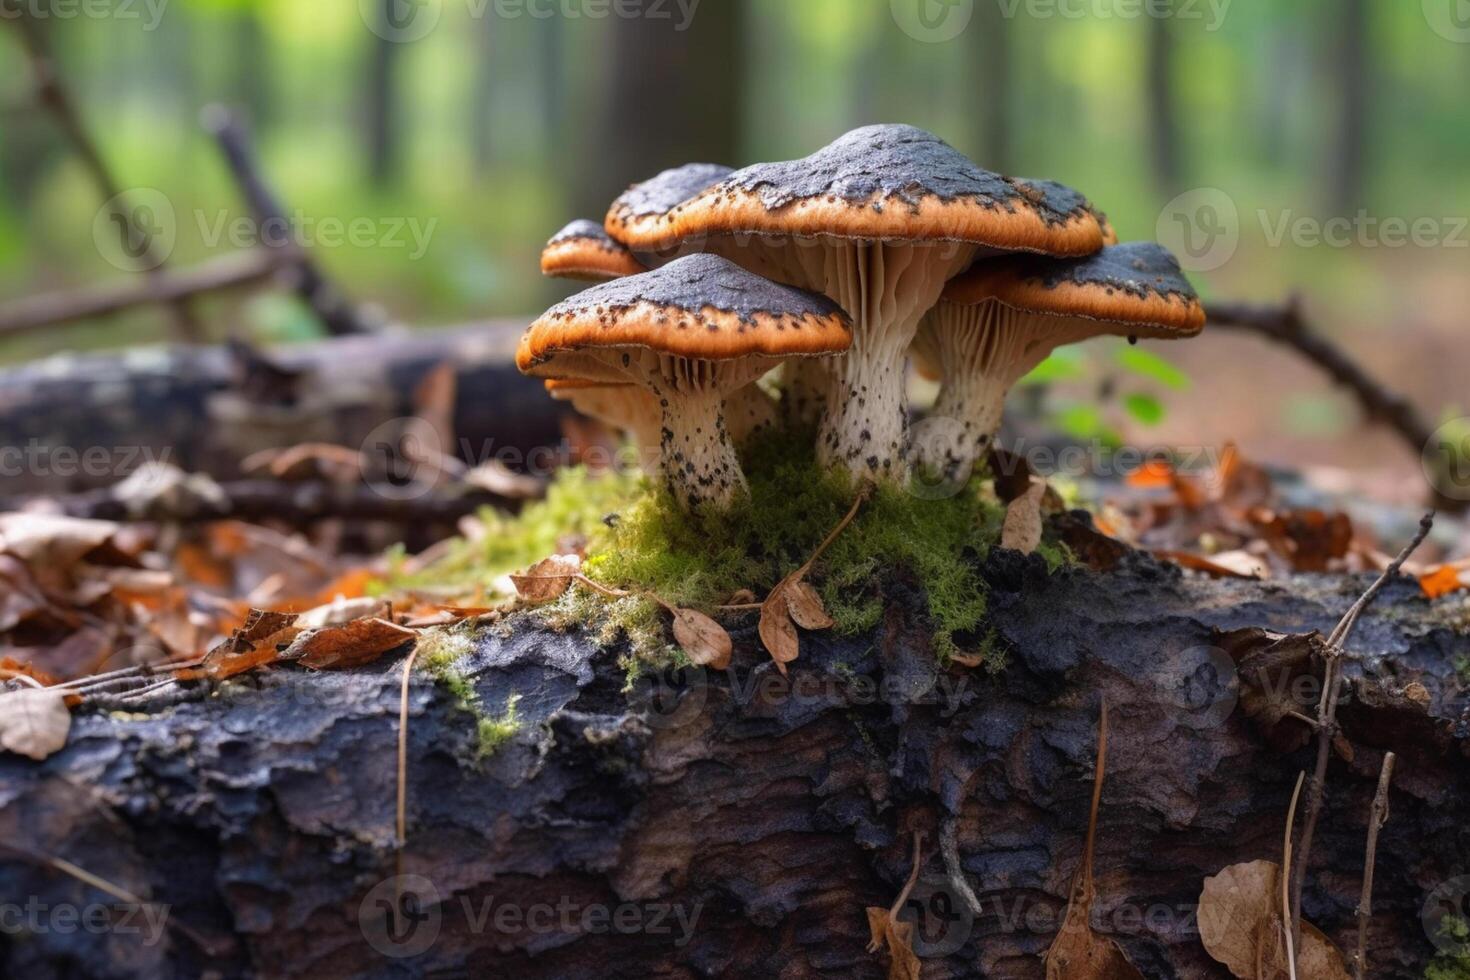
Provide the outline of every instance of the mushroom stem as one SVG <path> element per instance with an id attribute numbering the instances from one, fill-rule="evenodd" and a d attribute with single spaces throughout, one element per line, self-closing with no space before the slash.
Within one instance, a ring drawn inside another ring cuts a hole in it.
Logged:
<path id="1" fill-rule="evenodd" d="M 991 301 L 969 306 L 941 301 L 921 329 L 924 346 L 935 353 L 944 375 L 941 391 L 931 412 L 916 428 L 910 452 L 912 463 L 930 478 L 963 479 L 989 448 L 1000 425 L 1006 397 L 1015 383 L 1042 362 L 1057 347 L 1096 335 L 1096 324 L 1074 318 L 1031 314 Z"/>
<path id="2" fill-rule="evenodd" d="M 683 509 L 692 513 L 705 508 L 724 510 L 746 493 L 748 488 L 726 425 L 722 398 L 717 391 L 700 390 L 677 392 L 670 388 L 655 392 L 665 403 L 662 416 L 661 471 L 668 489 Z"/>
<path id="3" fill-rule="evenodd" d="M 852 350 L 832 360 L 829 399 L 818 434 L 817 454 L 823 464 L 846 466 L 857 478 L 900 481 L 906 476 L 903 455 L 907 440 L 906 354 L 924 314 L 937 303 L 946 281 L 970 263 L 977 247 L 961 243 L 905 244 L 846 242 L 816 247 L 797 241 L 795 251 L 805 265 L 807 278 L 847 311 L 854 323 Z"/>
<path id="4" fill-rule="evenodd" d="M 730 437 L 735 445 L 742 446 L 753 436 L 776 425 L 780 416 L 778 404 L 757 384 L 751 383 L 729 394 L 725 400 L 725 416 Z"/>
<path id="5" fill-rule="evenodd" d="M 780 408 L 782 422 L 789 429 L 815 429 L 825 413 L 828 401 L 828 390 L 831 383 L 831 374 L 824 361 L 814 358 L 801 358 L 788 361 L 782 370 L 782 398 Z"/>

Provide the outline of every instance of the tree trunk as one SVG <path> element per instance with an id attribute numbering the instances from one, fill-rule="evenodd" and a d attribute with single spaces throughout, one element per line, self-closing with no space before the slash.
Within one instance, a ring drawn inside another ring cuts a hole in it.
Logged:
<path id="1" fill-rule="evenodd" d="M 1173 34 L 1174 17 L 1155 15 L 1149 18 L 1148 50 L 1146 79 L 1147 91 L 1146 103 L 1149 122 L 1150 146 L 1156 181 L 1171 195 L 1177 193 L 1182 186 L 1176 107 L 1173 91 L 1173 67 L 1175 42 Z M 1160 0 L 1161 4 L 1172 5 L 1172 0 Z"/>
<path id="2" fill-rule="evenodd" d="M 982 152 L 978 159 L 989 169 L 1004 173 L 1012 173 L 1014 165 L 1012 99 L 1013 89 L 1010 21 L 999 4 L 982 4 L 975 9 L 976 21 L 969 30 L 975 41 L 973 95 L 971 102 L 975 107 L 978 120 L 978 139 Z"/>
<path id="3" fill-rule="evenodd" d="M 288 667 L 228 682 L 150 717 L 79 712 L 66 749 L 42 763 L 0 755 L 0 839 L 29 854 L 59 857 L 172 910 L 173 927 L 156 943 L 114 931 L 60 932 L 43 913 L 24 939 L 0 934 L 0 960 L 8 976 L 213 976 L 884 977 L 887 956 L 869 953 L 865 909 L 893 904 L 912 868 L 913 834 L 922 834 L 921 874 L 907 905 L 926 977 L 1039 978 L 1083 850 L 1101 701 L 1110 705 L 1110 741 L 1097 837 L 1095 928 L 1117 940 L 1146 977 L 1228 978 L 1201 948 L 1195 908 L 1204 878 L 1235 862 L 1279 858 L 1291 787 L 1313 752 L 1304 731 L 1261 728 L 1256 688 L 1210 684 L 1209 667 L 1231 674 L 1240 628 L 1330 629 L 1364 583 L 1317 576 L 1272 583 L 1200 580 L 1132 554 L 1112 571 L 1046 570 L 1041 560 L 996 550 L 986 564 L 994 639 L 1009 657 L 1001 674 L 936 666 L 915 588 L 898 573 L 884 574 L 885 620 L 871 636 L 806 635 L 788 681 L 758 647 L 753 613 L 738 622 L 732 670 L 640 677 L 629 690 L 614 653 L 518 617 L 482 633 L 458 668 L 487 716 L 502 717 L 515 699 L 516 733 L 476 763 L 476 722 L 445 688 L 418 674 L 409 695 L 406 844 L 395 854 L 395 765 L 401 657 L 355 672 L 311 674 Z M 1390 819 L 1379 841 L 1367 972 L 1376 978 L 1419 978 L 1434 951 L 1419 918 L 1428 894 L 1468 868 L 1465 689 L 1450 664 L 1470 647 L 1408 579 L 1399 581 L 1363 619 L 1348 672 L 1356 685 L 1340 716 L 1347 745 L 1330 770 L 1326 816 L 1311 854 L 1306 915 L 1343 949 L 1351 949 L 1370 802 L 1384 749 L 1399 753 Z M 0 863 L 0 895 L 30 896 L 50 909 L 114 901 L 34 859 Z M 1415 681 L 1426 693 L 1395 693 Z"/>
<path id="4" fill-rule="evenodd" d="M 602 216 L 613 198 L 633 182 L 645 179 L 666 168 L 697 161 L 733 165 L 739 160 L 745 54 L 742 42 L 747 5 L 728 1 L 703 4 L 686 24 L 680 5 L 652 0 L 636 0 L 639 16 L 620 15 L 606 21 L 607 57 L 595 101 L 599 104 L 591 130 L 596 138 L 583 149 L 583 157 L 596 165 L 587 169 L 579 191 L 578 214 Z"/>
<path id="5" fill-rule="evenodd" d="M 380 187 L 389 185 L 397 174 L 398 127 L 399 121 L 396 100 L 396 71 L 401 43 L 393 38 L 395 27 L 390 9 L 401 0 L 380 0 L 378 29 L 370 34 L 371 44 L 367 63 L 364 90 L 364 124 L 367 175 L 373 184 Z"/>
<path id="6" fill-rule="evenodd" d="M 1333 205 L 1336 215 L 1351 215 L 1363 206 L 1363 189 L 1369 128 L 1369 83 L 1371 67 L 1368 34 L 1369 29 L 1367 0 L 1346 0 L 1330 12 L 1337 39 L 1332 61 L 1336 67 L 1337 86 L 1340 96 L 1336 151 L 1331 162 Z"/>

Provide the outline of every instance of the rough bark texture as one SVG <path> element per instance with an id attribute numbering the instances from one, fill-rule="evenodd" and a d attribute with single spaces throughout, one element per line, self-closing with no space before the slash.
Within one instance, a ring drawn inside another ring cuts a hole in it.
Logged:
<path id="1" fill-rule="evenodd" d="M 1180 696 L 1201 662 L 1188 651 L 1223 644 L 1216 631 L 1266 625 L 1280 631 L 1329 630 L 1365 583 L 1313 576 L 1278 584 L 1191 579 L 1135 554 L 1111 572 L 1046 572 L 1040 560 L 997 551 L 988 562 L 993 626 L 1010 659 L 1002 675 L 936 667 L 914 591 L 898 575 L 887 580 L 887 618 L 872 637 L 806 634 L 789 683 L 775 675 L 748 622 L 736 630 L 734 670 L 624 688 L 615 659 L 579 635 L 551 633 L 522 622 L 482 636 L 464 667 L 491 716 L 517 694 L 521 732 L 482 764 L 470 762 L 474 722 L 427 678 L 412 685 L 405 874 L 428 878 L 438 899 L 395 921 L 402 945 L 384 940 L 392 891 L 399 659 L 359 672 L 313 675 L 281 669 L 146 718 L 80 714 L 66 750 L 43 763 L 0 757 L 0 840 L 71 861 L 161 903 L 223 949 L 211 959 L 175 931 L 151 948 L 132 935 L 0 935 L 0 973 L 29 977 L 258 976 L 883 977 L 887 960 L 867 953 L 865 907 L 891 904 L 909 871 L 913 830 L 925 832 L 924 871 L 913 901 L 928 914 L 919 931 L 925 977 L 1039 977 L 1083 845 L 1100 698 L 1107 696 L 1113 725 L 1095 865 L 1100 930 L 1116 937 L 1146 977 L 1227 977 L 1199 945 L 1193 914 L 1203 878 L 1230 863 L 1278 857 L 1288 796 L 1311 752 L 1298 732 L 1266 732 L 1231 700 Z M 1351 949 L 1368 812 L 1383 747 L 1400 753 L 1390 819 L 1379 842 L 1370 953 L 1373 977 L 1419 977 L 1433 949 L 1419 921 L 1426 893 L 1469 868 L 1466 695 L 1451 665 L 1470 645 L 1445 602 L 1433 607 L 1406 580 L 1392 585 L 1355 634 L 1355 693 L 1341 713 L 1353 761 L 1334 760 L 1305 903 L 1309 919 Z M 41 865 L 0 862 L 0 894 L 83 904 L 106 897 Z M 964 878 L 983 906 L 973 917 L 946 876 L 939 841 L 951 832 Z M 1427 705 L 1379 690 L 1383 677 L 1428 688 Z M 427 888 L 410 878 L 405 889 L 415 902 Z"/>

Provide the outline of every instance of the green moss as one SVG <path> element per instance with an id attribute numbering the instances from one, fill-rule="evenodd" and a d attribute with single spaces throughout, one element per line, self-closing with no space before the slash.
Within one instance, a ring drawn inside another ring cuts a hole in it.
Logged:
<path id="1" fill-rule="evenodd" d="M 726 513 L 685 514 L 666 492 L 631 474 L 594 476 L 578 468 L 561 472 L 544 502 L 527 507 L 518 518 L 482 514 L 489 532 L 476 542 L 461 544 L 434 566 L 393 582 L 399 587 L 482 592 L 497 577 L 546 557 L 570 533 L 587 537 L 586 575 L 603 584 L 638 593 L 655 593 L 671 604 L 710 611 L 744 588 L 761 597 L 808 558 L 847 512 L 857 491 L 845 473 L 825 472 L 813 459 L 810 434 L 772 435 L 747 448 L 743 460 L 751 494 Z M 1002 661 L 992 638 L 976 638 L 986 612 L 986 588 L 978 569 L 1003 522 L 1004 510 L 979 476 L 948 498 L 887 485 L 877 489 L 809 574 L 841 634 L 861 634 L 880 623 L 885 605 L 884 587 L 909 577 L 926 596 L 936 655 L 943 659 L 978 645 L 988 665 Z M 613 601 L 574 585 L 562 598 L 535 613 L 551 629 L 585 628 L 603 645 L 625 644 L 630 679 L 647 666 L 676 665 L 687 661 L 669 639 L 666 612 L 641 595 Z M 1065 547 L 1047 540 L 1039 551 L 1053 570 L 1071 559 Z"/>
<path id="2" fill-rule="evenodd" d="M 650 590 L 677 605 L 709 610 L 743 587 L 761 596 L 809 558 L 824 537 L 842 520 L 857 490 L 843 473 L 823 472 L 810 454 L 810 439 L 776 436 L 759 441 L 744 454 L 751 495 L 725 514 L 685 515 L 665 492 L 650 491 L 620 510 L 615 521 L 593 534 L 586 570 L 589 577 L 617 587 Z M 977 629 L 985 613 L 985 587 L 977 568 L 1003 520 L 1003 509 L 984 494 L 978 479 L 953 496 L 934 500 L 891 485 L 879 488 L 810 574 L 841 634 L 857 634 L 872 628 L 881 620 L 884 603 L 881 585 L 893 570 L 911 573 L 927 596 L 937 651 L 942 657 L 956 649 L 954 635 Z M 629 607 L 629 613 L 642 614 L 648 610 Z"/>
<path id="3" fill-rule="evenodd" d="M 521 724 L 517 712 L 518 694 L 511 694 L 499 716 L 491 716 L 486 713 L 471 678 L 460 667 L 460 663 L 472 652 L 474 645 L 474 626 L 470 623 L 463 623 L 450 628 L 425 631 L 418 640 L 416 667 L 431 676 L 452 697 L 455 708 L 472 716 L 475 724 L 475 758 L 481 760 L 491 755 L 518 732 Z"/>
<path id="4" fill-rule="evenodd" d="M 1426 969 L 1425 980 L 1470 980 L 1470 954 L 1462 954 L 1440 953 Z M 1446 944 L 1461 947 L 1470 941 L 1470 922 L 1460 918 L 1446 920 L 1443 924 L 1442 937 Z"/>

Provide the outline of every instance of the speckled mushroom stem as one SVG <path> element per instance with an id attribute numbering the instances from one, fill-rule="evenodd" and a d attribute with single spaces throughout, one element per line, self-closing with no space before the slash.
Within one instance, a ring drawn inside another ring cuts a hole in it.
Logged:
<path id="1" fill-rule="evenodd" d="M 966 478 L 976 462 L 987 453 L 1001 424 L 1006 396 L 1015 383 L 1049 356 L 1054 348 L 1096 335 L 1096 327 L 1087 321 L 1022 312 L 992 301 L 970 306 L 941 302 L 921 328 L 920 342 L 943 369 L 942 388 L 933 408 L 916 430 L 909 454 L 912 465 L 928 477 L 952 481 Z"/>
<path id="2" fill-rule="evenodd" d="M 749 490 L 727 428 L 722 399 L 716 391 L 660 394 L 668 402 L 663 411 L 660 470 L 666 485 L 681 507 L 692 513 L 706 509 L 725 510 Z"/>
<path id="3" fill-rule="evenodd" d="M 848 242 L 815 248 L 798 244 L 795 251 L 805 265 L 807 277 L 847 311 L 854 323 L 852 350 L 832 360 L 829 401 L 818 431 L 817 456 L 826 465 L 846 467 L 856 478 L 900 482 L 907 476 L 904 454 L 907 442 L 906 355 L 923 315 L 936 304 L 947 280 L 971 263 L 976 247 L 959 243 L 901 244 Z"/>

